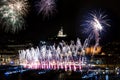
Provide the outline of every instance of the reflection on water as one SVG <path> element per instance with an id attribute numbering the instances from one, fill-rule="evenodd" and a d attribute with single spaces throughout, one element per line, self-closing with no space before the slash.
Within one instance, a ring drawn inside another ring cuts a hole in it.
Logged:
<path id="1" fill-rule="evenodd" d="M 87 71 L 89 70 L 81 71 L 73 71 L 57 70 L 36 70 L 26 69 L 22 68 L 21 70 L 21 67 L 14 66 L 14 67 L 9 66 L 5 67 L 6 66 L 0 68 L 0 80 L 120 80 L 120 70 L 116 70 L 116 71 L 114 70 L 110 72 L 110 70 L 108 70 L 108 72 L 105 70 L 91 70 Z M 98 72 L 99 71 L 101 72 Z"/>
<path id="2" fill-rule="evenodd" d="M 106 80 L 109 80 L 109 76 L 108 75 L 104 76 L 106 77 Z"/>
<path id="3" fill-rule="evenodd" d="M 95 72 L 87 74 L 85 73 L 81 73 L 73 72 L 69 73 L 63 72 L 65 73 L 60 73 L 58 77 L 59 78 L 55 80 L 120 80 L 120 75 L 114 74 L 92 74 Z M 68 74 L 69 74 L 69 75 L 68 76 Z"/>

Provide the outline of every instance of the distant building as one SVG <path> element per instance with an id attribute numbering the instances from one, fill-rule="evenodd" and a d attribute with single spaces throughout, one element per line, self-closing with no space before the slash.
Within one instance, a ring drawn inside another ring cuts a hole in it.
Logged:
<path id="1" fill-rule="evenodd" d="M 65 42 L 68 38 L 67 34 L 64 34 L 62 26 L 61 28 L 56 35 L 48 38 L 48 40 L 54 42 L 52 43 L 56 42 L 60 42 L 61 40 L 65 40 Z"/>
<path id="2" fill-rule="evenodd" d="M 63 33 L 63 29 L 62 26 L 58 33 L 57 37 L 67 37 L 67 35 Z"/>
<path id="3" fill-rule="evenodd" d="M 0 65 L 14 65 L 12 64 L 17 65 L 19 65 L 19 57 L 18 50 L 21 50 L 26 49 L 34 45 L 31 43 L 27 43 L 25 44 L 8 44 L 1 46 L 0 47 Z"/>

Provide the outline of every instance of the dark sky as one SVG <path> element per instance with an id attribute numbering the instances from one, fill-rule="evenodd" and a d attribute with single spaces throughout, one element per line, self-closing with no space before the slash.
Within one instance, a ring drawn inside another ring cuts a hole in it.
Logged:
<path id="1" fill-rule="evenodd" d="M 105 36 L 102 36 L 103 41 L 120 40 L 120 35 L 119 37 L 120 31 L 120 24 L 119 26 L 120 20 L 120 8 L 119 0 L 57 0 L 56 4 L 57 8 L 56 6 L 57 11 L 56 14 L 53 15 L 48 18 L 44 19 L 43 18 L 41 14 L 37 15 L 34 4 L 35 4 L 35 0 L 29 0 L 30 4 L 30 6 L 29 13 L 26 20 L 26 29 L 19 32 L 20 33 L 14 34 L 6 33 L 1 30 L 0 35 L 0 41 L 2 41 L 7 40 L 5 41 L 12 40 L 22 41 L 27 40 L 38 41 L 43 39 L 47 39 L 49 37 L 56 36 L 58 32 L 58 31 L 61 27 L 62 26 L 64 30 L 64 33 L 68 34 L 71 37 L 79 37 L 84 38 L 84 35 L 82 34 L 81 21 L 83 20 L 83 16 L 85 15 L 87 11 L 92 10 L 96 10 L 100 9 L 106 12 L 107 13 L 109 18 L 110 18 L 110 22 L 111 26 L 108 30 L 106 30 L 105 34 L 102 34 Z"/>

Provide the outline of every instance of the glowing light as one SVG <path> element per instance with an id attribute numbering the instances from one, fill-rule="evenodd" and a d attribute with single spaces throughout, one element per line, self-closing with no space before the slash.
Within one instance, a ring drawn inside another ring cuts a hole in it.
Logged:
<path id="1" fill-rule="evenodd" d="M 101 51 L 101 47 L 99 46 L 98 45 L 94 51 L 94 47 L 89 47 L 85 48 L 85 52 L 88 54 L 90 54 L 94 52 L 96 54 L 100 53 Z"/>
<path id="2" fill-rule="evenodd" d="M 23 28 L 25 22 L 24 18 L 28 12 L 28 5 L 29 7 L 28 2 L 27 0 L 7 0 L 9 1 L 4 1 L 2 6 L 1 4 L 0 10 L 0 14 L 1 22 L 3 25 L 3 29 L 6 31 L 4 32 L 9 32 L 13 33 L 17 32 Z"/>
<path id="3" fill-rule="evenodd" d="M 92 19 L 94 20 L 92 25 L 94 25 L 95 30 L 102 30 L 102 27 L 98 19 L 96 17 Z"/>

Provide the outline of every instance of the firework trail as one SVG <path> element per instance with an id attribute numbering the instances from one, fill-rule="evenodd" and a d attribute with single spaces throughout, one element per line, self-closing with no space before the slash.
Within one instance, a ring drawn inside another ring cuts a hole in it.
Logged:
<path id="1" fill-rule="evenodd" d="M 0 23 L 2 23 L 3 27 L 3 29 L 6 31 L 4 32 L 9 32 L 13 33 L 17 32 L 23 28 L 25 22 L 24 17 L 27 15 L 28 11 L 28 1 L 26 0 L 8 0 L 1 2 L 3 3 L 0 7 Z"/>
<path id="2" fill-rule="evenodd" d="M 87 29 L 85 30 L 88 34 L 89 32 L 91 36 L 91 33 L 94 37 L 95 35 L 95 41 L 96 39 L 95 46 L 94 45 L 95 49 L 99 44 L 100 34 L 101 31 L 105 29 L 104 28 L 107 26 L 111 26 L 108 24 L 109 19 L 107 19 L 107 15 L 103 13 L 100 11 L 96 12 L 98 11 L 94 11 L 90 13 L 89 14 L 89 15 L 85 21 L 85 23 L 81 25 L 83 26 L 87 27 L 86 26 L 88 27 L 84 29 Z"/>
<path id="3" fill-rule="evenodd" d="M 36 4 L 38 10 L 38 14 L 40 14 L 40 12 L 43 16 L 44 17 L 48 17 L 52 15 L 54 15 L 52 14 L 56 12 L 56 5 L 55 0 L 42 0 Z"/>

